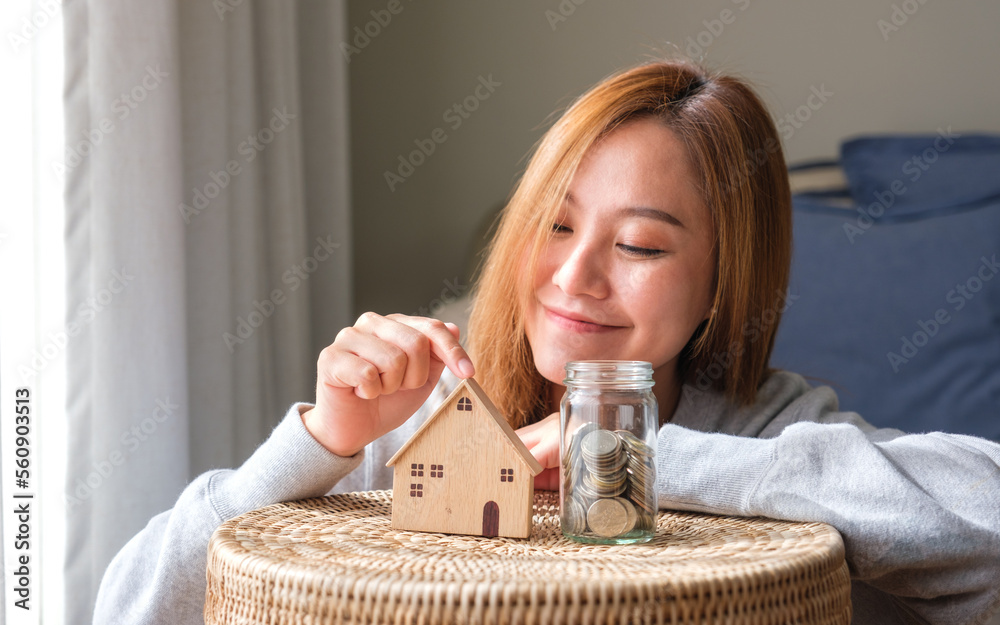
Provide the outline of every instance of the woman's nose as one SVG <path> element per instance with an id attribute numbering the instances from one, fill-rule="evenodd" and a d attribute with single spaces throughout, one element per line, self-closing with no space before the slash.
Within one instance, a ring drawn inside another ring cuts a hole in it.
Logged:
<path id="1" fill-rule="evenodd" d="M 599 299 L 606 297 L 609 293 L 609 285 L 607 273 L 608 260 L 590 243 L 581 241 L 574 245 L 566 245 L 561 258 L 556 259 L 556 265 L 553 275 L 553 283 L 569 296 L 588 295 Z"/>

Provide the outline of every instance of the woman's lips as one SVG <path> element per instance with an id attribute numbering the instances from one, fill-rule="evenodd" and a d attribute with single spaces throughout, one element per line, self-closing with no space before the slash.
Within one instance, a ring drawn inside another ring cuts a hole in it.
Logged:
<path id="1" fill-rule="evenodd" d="M 547 318 L 556 325 L 571 331 L 583 333 L 602 333 L 622 329 L 622 326 L 617 326 L 605 325 L 582 319 L 577 316 L 570 313 L 549 308 L 543 307 Z"/>

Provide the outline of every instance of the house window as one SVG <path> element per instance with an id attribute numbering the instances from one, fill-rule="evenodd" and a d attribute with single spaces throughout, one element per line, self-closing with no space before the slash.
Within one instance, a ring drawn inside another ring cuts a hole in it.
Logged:
<path id="1" fill-rule="evenodd" d="M 430 478 L 443 478 L 443 465 L 432 464 L 430 471 Z"/>
<path id="2" fill-rule="evenodd" d="M 458 402 L 458 410 L 463 411 L 472 411 L 472 403 L 470 399 L 466 397 L 461 397 Z"/>
<path id="3" fill-rule="evenodd" d="M 424 473 L 424 466 L 422 463 L 418 464 L 414 462 L 411 466 L 411 477 L 423 477 Z"/>
<path id="4" fill-rule="evenodd" d="M 511 468 L 505 468 L 501 470 L 501 482 L 513 482 L 514 470 Z"/>
<path id="5" fill-rule="evenodd" d="M 410 497 L 423 497 L 423 484 L 412 484 L 411 482 L 410 489 Z"/>

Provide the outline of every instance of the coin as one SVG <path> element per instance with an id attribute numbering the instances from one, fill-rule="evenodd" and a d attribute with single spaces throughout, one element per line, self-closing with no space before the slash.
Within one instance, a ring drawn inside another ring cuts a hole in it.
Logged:
<path id="1" fill-rule="evenodd" d="M 600 428 L 596 423 L 590 422 L 579 427 L 572 435 L 572 440 L 577 443 L 587 436 L 586 435 Z"/>
<path id="2" fill-rule="evenodd" d="M 617 483 L 600 482 L 598 478 L 592 473 L 587 473 L 579 483 L 580 491 L 595 498 L 606 497 L 614 497 L 626 491 L 627 485 L 624 480 Z"/>
<path id="3" fill-rule="evenodd" d="M 648 512 L 640 508 L 636 508 L 637 515 L 635 529 L 646 532 L 647 531 L 655 531 L 656 527 L 656 514 Z"/>
<path id="4" fill-rule="evenodd" d="M 651 491 L 655 481 L 655 475 L 651 469 L 647 466 L 635 466 L 630 464 L 626 471 L 628 479 L 629 485 L 635 489 L 645 492 Z"/>
<path id="5" fill-rule="evenodd" d="M 620 535 L 628 524 L 628 511 L 619 499 L 600 499 L 594 502 L 590 507 L 587 514 L 587 522 L 593 532 L 601 537 L 612 537 Z"/>
<path id="6" fill-rule="evenodd" d="M 649 513 L 655 513 L 655 504 L 653 500 L 655 488 L 655 467 L 653 459 L 653 449 L 635 436 L 628 432 L 619 434 L 629 459 L 626 470 L 628 475 L 628 483 L 627 498 L 642 510 Z"/>
<path id="7" fill-rule="evenodd" d="M 591 471 L 610 473 L 624 469 L 628 462 L 628 454 L 624 453 L 614 453 L 606 456 L 598 457 L 591 457 L 585 456 L 582 458 L 584 462 Z"/>
<path id="8" fill-rule="evenodd" d="M 607 457 L 618 452 L 621 445 L 620 439 L 612 432 L 605 430 L 595 430 L 586 435 L 581 444 L 581 449 L 585 457 L 598 458 Z"/>
<path id="9" fill-rule="evenodd" d="M 627 430 L 616 430 L 615 434 L 619 436 L 623 444 L 630 448 L 631 451 L 651 456 L 653 451 L 651 447 L 643 440 L 636 436 L 631 432 Z"/>
<path id="10" fill-rule="evenodd" d="M 625 507 L 627 514 L 627 521 L 625 529 L 621 533 L 626 534 L 635 528 L 639 515 L 634 505 L 627 499 L 618 498 L 614 501 L 620 502 Z"/>
<path id="11" fill-rule="evenodd" d="M 572 434 L 567 437 L 566 455 L 570 458 L 575 459 L 579 459 L 582 453 L 582 440 L 590 433 L 598 429 L 597 425 L 593 423 L 587 423 L 580 427 Z"/>
<path id="12" fill-rule="evenodd" d="M 583 534 L 586 530 L 586 516 L 584 507 L 573 497 L 567 497 L 564 502 L 565 508 L 562 512 L 561 523 L 564 531 L 571 534 Z"/>
<path id="13" fill-rule="evenodd" d="M 575 492 L 578 492 L 583 499 L 592 500 L 600 499 L 601 494 L 597 492 L 591 484 L 590 485 L 589 473 L 584 473 L 582 477 L 575 483 Z"/>
<path id="14" fill-rule="evenodd" d="M 573 534 L 591 533 L 606 539 L 629 533 L 636 529 L 644 531 L 655 529 L 655 449 L 628 430 L 605 430 L 593 423 L 588 423 L 576 429 L 563 452 L 565 510 L 562 519 L 566 533 Z"/>

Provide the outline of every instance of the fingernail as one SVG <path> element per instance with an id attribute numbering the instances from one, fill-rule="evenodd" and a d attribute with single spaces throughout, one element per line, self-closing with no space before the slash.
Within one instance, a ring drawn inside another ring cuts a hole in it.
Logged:
<path id="1" fill-rule="evenodd" d="M 467 378 L 472 377 L 475 373 L 474 367 L 471 361 L 467 358 L 463 358 L 458 362 L 458 367 L 462 374 Z"/>

